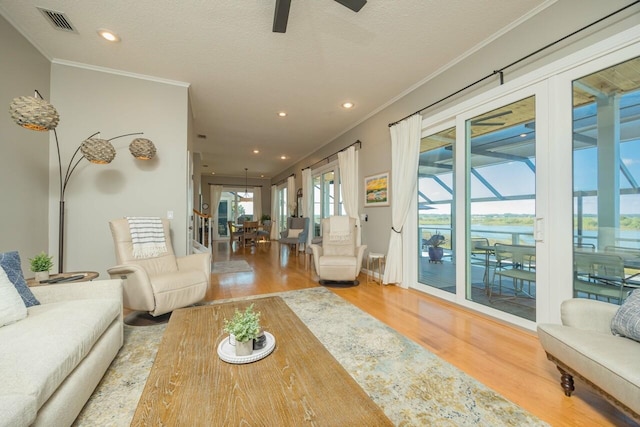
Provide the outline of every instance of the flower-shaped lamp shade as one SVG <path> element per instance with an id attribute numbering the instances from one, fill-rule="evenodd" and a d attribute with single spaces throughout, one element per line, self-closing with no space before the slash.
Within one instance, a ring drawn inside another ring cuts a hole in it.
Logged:
<path id="1" fill-rule="evenodd" d="M 59 122 L 59 115 L 56 109 L 50 103 L 45 100 L 27 96 L 21 96 L 13 99 L 10 105 L 10 114 L 15 123 L 27 129 L 42 131 L 46 131 L 55 129 Z"/>
<path id="2" fill-rule="evenodd" d="M 129 147 L 131 154 L 136 158 L 140 160 L 149 160 L 156 156 L 156 149 L 152 141 L 148 139 L 144 138 L 135 138 L 131 143 Z"/>
<path id="3" fill-rule="evenodd" d="M 96 138 L 91 138 L 86 140 L 81 144 L 80 149 L 85 158 L 92 163 L 101 164 L 108 164 L 115 158 L 116 152 L 112 144 L 107 140 Z"/>

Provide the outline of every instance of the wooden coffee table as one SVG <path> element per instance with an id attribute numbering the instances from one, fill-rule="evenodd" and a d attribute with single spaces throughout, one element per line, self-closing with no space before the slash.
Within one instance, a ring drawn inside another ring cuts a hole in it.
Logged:
<path id="1" fill-rule="evenodd" d="M 236 425 L 259 426 L 388 426 L 393 424 L 379 408 L 292 311 L 280 297 L 269 297 L 260 299 L 177 310 L 172 314 L 132 421 L 131 426 L 168 425 L 209 426 Z M 217 354 L 217 345 L 228 335 L 223 332 L 223 318 L 231 318 L 236 307 L 242 310 L 253 302 L 261 315 L 261 323 L 265 330 L 274 335 L 276 342 L 275 350 L 265 358 L 249 364 L 232 364 L 222 361 Z"/>

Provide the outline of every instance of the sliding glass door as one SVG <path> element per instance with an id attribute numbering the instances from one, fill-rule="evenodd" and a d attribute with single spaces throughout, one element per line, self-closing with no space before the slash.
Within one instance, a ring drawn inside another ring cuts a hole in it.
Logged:
<path id="1" fill-rule="evenodd" d="M 539 166 L 537 156 L 539 141 L 536 135 L 536 101 L 544 85 L 536 86 L 509 94 L 425 129 L 421 141 L 418 171 L 417 206 L 417 288 L 454 301 L 475 307 L 482 306 L 487 312 L 503 314 L 505 318 L 518 318 L 524 321 L 535 321 L 537 316 L 538 274 L 539 261 L 533 227 L 537 222 L 537 170 Z"/>
<path id="2" fill-rule="evenodd" d="M 520 317 L 534 321 L 536 317 L 536 250 L 534 238 L 534 226 L 536 214 L 536 131 L 535 96 L 529 96 L 472 117 L 465 122 L 467 158 L 466 179 L 468 184 L 467 201 L 467 241 L 469 265 L 467 278 L 466 299 Z"/>
<path id="3" fill-rule="evenodd" d="M 421 143 L 418 172 L 418 282 L 448 293 L 456 293 L 456 277 L 454 257 L 455 241 L 454 226 L 455 222 L 454 195 L 454 145 L 456 137 L 456 127 L 451 127 L 429 135 L 422 138 Z"/>
<path id="4" fill-rule="evenodd" d="M 572 85 L 573 125 L 573 193 L 574 275 L 574 296 L 602 300 L 620 304 L 630 291 L 640 285 L 640 58 L 635 58 L 574 80 Z"/>

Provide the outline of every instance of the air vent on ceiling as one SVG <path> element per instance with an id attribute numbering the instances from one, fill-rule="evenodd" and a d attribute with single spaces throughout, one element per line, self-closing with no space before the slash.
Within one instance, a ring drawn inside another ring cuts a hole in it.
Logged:
<path id="1" fill-rule="evenodd" d="M 70 21 L 64 13 L 37 7 L 37 8 L 45 17 L 50 24 L 56 29 L 63 31 L 77 33 L 76 29 L 73 26 Z"/>

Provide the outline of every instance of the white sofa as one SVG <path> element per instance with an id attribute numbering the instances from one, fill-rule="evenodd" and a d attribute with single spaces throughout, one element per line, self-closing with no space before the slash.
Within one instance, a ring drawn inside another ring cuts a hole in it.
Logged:
<path id="1" fill-rule="evenodd" d="M 537 327 L 539 339 L 549 360 L 555 363 L 561 375 L 560 383 L 566 396 L 570 396 L 574 389 L 573 376 L 577 376 L 591 386 L 598 392 L 640 423 L 640 342 L 612 333 L 612 320 L 620 306 L 600 301 L 578 298 L 563 301 L 561 308 L 562 325 L 554 324 L 541 324 Z"/>
<path id="2" fill-rule="evenodd" d="M 71 425 L 92 393 L 123 344 L 122 291 L 121 279 L 100 281 L 68 283 L 34 287 L 30 289 L 39 301 L 40 305 L 29 307 L 27 318 L 0 328 L 0 426 L 67 426 Z"/>

